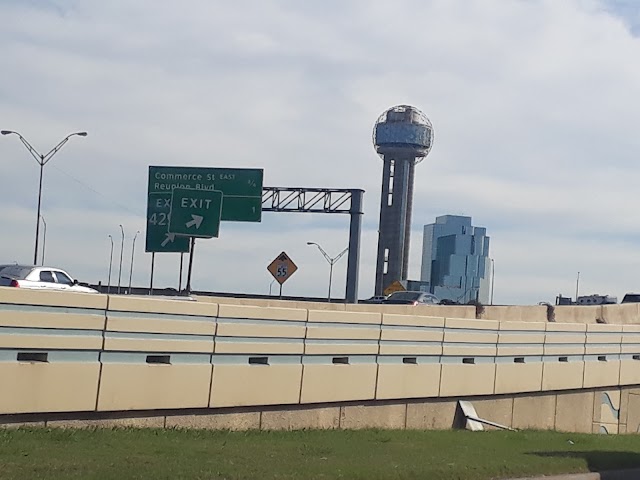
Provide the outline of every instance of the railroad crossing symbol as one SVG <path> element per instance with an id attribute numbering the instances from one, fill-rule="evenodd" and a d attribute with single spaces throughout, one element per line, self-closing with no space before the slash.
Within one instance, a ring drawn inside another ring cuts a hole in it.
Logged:
<path id="1" fill-rule="evenodd" d="M 282 252 L 270 263 L 267 269 L 281 286 L 286 281 L 296 272 L 298 268 L 285 252 Z"/>

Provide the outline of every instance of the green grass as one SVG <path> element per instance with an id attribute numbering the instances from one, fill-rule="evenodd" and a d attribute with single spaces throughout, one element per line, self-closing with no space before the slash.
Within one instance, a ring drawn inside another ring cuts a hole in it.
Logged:
<path id="1" fill-rule="evenodd" d="M 58 429 L 0 430 L 0 479 L 265 479 L 367 479 L 483 480 L 542 474 L 571 473 L 640 467 L 640 437 L 567 434 L 547 432 L 393 431 L 376 431 L 223 432 L 219 431 L 132 429 L 62 430 Z"/>

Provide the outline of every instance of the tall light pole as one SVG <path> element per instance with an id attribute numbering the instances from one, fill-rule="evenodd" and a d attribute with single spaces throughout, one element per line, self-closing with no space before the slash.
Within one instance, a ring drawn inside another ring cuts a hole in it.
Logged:
<path id="1" fill-rule="evenodd" d="M 117 293 L 120 294 L 121 292 L 121 277 L 122 269 L 123 253 L 125 237 L 123 226 L 120 223 L 119 228 L 120 226 L 122 234 L 121 245 L 120 260 L 119 269 L 118 284 L 118 288 Z"/>
<path id="2" fill-rule="evenodd" d="M 112 265 L 113 257 L 114 243 L 112 235 L 108 235 L 111 244 L 110 253 L 109 267 L 108 274 L 108 280 L 107 293 L 111 293 L 110 289 L 111 283 L 110 285 L 111 279 Z"/>
<path id="3" fill-rule="evenodd" d="M 314 242 L 307 242 L 307 245 L 315 245 L 319 250 L 330 265 L 329 279 L 328 294 L 328 302 L 331 303 L 331 291 L 332 281 L 333 265 L 348 251 L 348 247 L 346 248 L 340 253 L 335 257 L 330 257 L 318 243 Z"/>
<path id="4" fill-rule="evenodd" d="M 45 257 L 46 239 L 46 235 L 47 225 L 44 216 L 40 216 L 43 224 L 43 237 L 42 252 L 42 256 L 41 265 L 44 266 Z"/>
<path id="5" fill-rule="evenodd" d="M 38 196 L 37 217 L 36 228 L 34 254 L 34 259 L 33 264 L 37 266 L 38 246 L 41 206 L 43 177 L 43 171 L 44 167 L 51 159 L 69 140 L 72 136 L 79 136 L 86 137 L 88 132 L 76 132 L 68 135 L 47 153 L 43 155 L 33 148 L 29 142 L 19 133 L 11 130 L 0 130 L 1 135 L 8 135 L 13 134 L 18 136 L 20 140 L 40 166 L 39 183 Z"/>
<path id="6" fill-rule="evenodd" d="M 140 231 L 136 231 L 136 233 L 134 236 L 132 243 L 132 249 L 131 258 L 130 271 L 129 286 L 128 293 L 131 294 L 132 280 L 132 275 L 134 263 L 134 256 L 136 239 Z"/>

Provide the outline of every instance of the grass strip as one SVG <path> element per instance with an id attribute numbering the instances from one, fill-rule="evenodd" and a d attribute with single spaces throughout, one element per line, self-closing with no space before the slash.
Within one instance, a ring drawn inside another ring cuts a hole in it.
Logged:
<path id="1" fill-rule="evenodd" d="M 640 467 L 640 437 L 628 435 L 589 435 L 534 431 L 512 432 L 345 430 L 278 432 L 253 431 L 245 432 L 145 429 L 36 429 L 0 429 L 0 476 L 3 480 L 18 479 L 228 479 L 316 479 L 320 480 L 347 479 L 373 480 L 378 479 L 484 480 L 547 474 L 574 473 Z"/>

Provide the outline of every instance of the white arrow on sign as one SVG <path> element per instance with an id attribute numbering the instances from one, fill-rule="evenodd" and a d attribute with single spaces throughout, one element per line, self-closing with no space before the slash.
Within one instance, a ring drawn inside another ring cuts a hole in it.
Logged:
<path id="1" fill-rule="evenodd" d="M 175 234 L 171 233 L 166 233 L 165 236 L 165 238 L 161 244 L 161 247 L 165 247 L 168 243 L 173 242 L 174 242 L 175 238 Z"/>
<path id="2" fill-rule="evenodd" d="M 192 220 L 188 222 L 185 224 L 187 228 L 193 227 L 194 225 L 197 230 L 199 228 L 202 223 L 203 219 L 203 217 L 198 215 L 191 214 Z"/>

